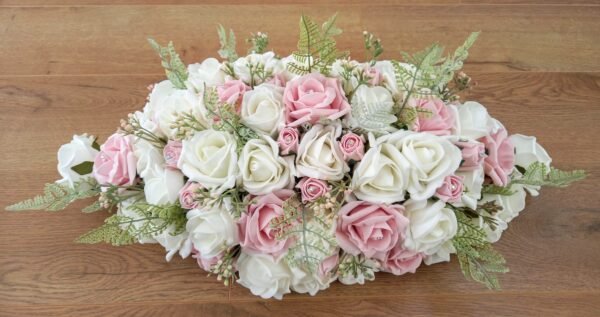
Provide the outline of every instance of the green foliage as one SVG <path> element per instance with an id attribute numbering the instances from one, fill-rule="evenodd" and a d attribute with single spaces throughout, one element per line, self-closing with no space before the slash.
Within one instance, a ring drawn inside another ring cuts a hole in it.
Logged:
<path id="1" fill-rule="evenodd" d="M 233 134 L 237 141 L 237 151 L 240 152 L 245 144 L 251 139 L 259 138 L 259 135 L 253 130 L 242 123 L 241 119 L 236 110 L 234 105 L 223 103 L 219 101 L 217 92 L 215 88 L 211 88 L 205 87 L 204 94 L 204 102 L 210 118 L 214 122 L 212 126 L 213 129 L 221 131 L 226 131 Z"/>
<path id="2" fill-rule="evenodd" d="M 250 46 L 248 53 L 249 54 L 255 53 L 260 54 L 264 53 L 269 43 L 269 39 L 267 33 L 257 32 L 256 34 L 252 33 L 250 38 L 246 39 L 246 41 Z"/>
<path id="3" fill-rule="evenodd" d="M 74 183 L 73 189 L 68 184 L 50 183 L 46 184 L 44 190 L 43 194 L 34 197 L 6 207 L 6 210 L 11 211 L 36 210 L 57 211 L 65 209 L 70 204 L 74 201 L 77 200 L 95 196 L 99 194 L 99 186 L 94 178 L 89 177 Z"/>
<path id="4" fill-rule="evenodd" d="M 187 69 L 185 65 L 180 58 L 178 53 L 176 51 L 172 42 L 169 42 L 166 47 L 161 47 L 153 38 L 148 38 L 148 41 L 152 47 L 158 54 L 161 59 L 161 63 L 165 71 L 167 77 L 176 88 L 182 89 L 186 89 L 185 82 L 188 77 Z"/>
<path id="5" fill-rule="evenodd" d="M 548 168 L 543 162 L 534 162 L 528 166 L 522 177 L 511 181 L 511 184 L 518 184 L 536 186 L 565 187 L 574 182 L 585 178 L 586 174 L 584 170 L 563 171 L 552 167 Z"/>
<path id="6" fill-rule="evenodd" d="M 481 218 L 493 231 L 498 224 L 496 218 L 494 218 L 494 215 L 499 212 L 503 209 L 501 206 L 497 205 L 495 201 L 489 201 L 479 205 L 474 209 L 467 207 L 456 207 L 450 204 L 446 205 L 456 212 L 460 212 L 465 216 L 469 218 L 474 219 Z"/>
<path id="7" fill-rule="evenodd" d="M 177 140 L 182 140 L 190 138 L 194 133 L 196 131 L 201 131 L 206 129 L 205 125 L 193 114 L 193 110 L 188 112 L 178 112 L 174 121 L 170 128 L 175 130 L 174 138 Z"/>
<path id="8" fill-rule="evenodd" d="M 413 107 L 405 107 L 399 114 L 397 124 L 401 127 L 408 128 L 412 127 L 412 126 L 419 117 L 426 118 L 432 114 L 431 111 L 425 109 Z"/>
<path id="9" fill-rule="evenodd" d="M 327 215 L 318 214 L 311 208 L 305 208 L 295 195 L 284 202 L 283 207 L 284 213 L 283 217 L 274 219 L 271 223 L 271 227 L 276 231 L 279 239 L 294 239 L 294 243 L 288 251 L 286 258 L 290 265 L 302 268 L 309 272 L 316 272 L 319 264 L 326 258 L 332 254 L 338 245 L 335 237 L 335 233 L 332 229 L 334 224 L 334 212 Z"/>
<path id="10" fill-rule="evenodd" d="M 86 175 L 92 173 L 93 169 L 93 165 L 94 163 L 90 161 L 86 161 L 72 167 L 71 168 L 71 169 L 80 175 Z"/>
<path id="11" fill-rule="evenodd" d="M 97 199 L 94 203 L 82 209 L 82 212 L 85 213 L 92 213 L 103 209 L 104 207 L 100 201 L 98 200 Z"/>
<path id="12" fill-rule="evenodd" d="M 362 255 L 354 256 L 349 254 L 345 254 L 341 257 L 338 270 L 340 277 L 351 277 L 357 279 L 361 276 L 363 276 L 365 280 L 373 280 L 375 271 L 374 263 Z"/>
<path id="13" fill-rule="evenodd" d="M 466 278 L 483 284 L 490 289 L 500 289 L 500 284 L 498 280 L 497 273 L 505 273 L 510 270 L 505 266 L 506 262 L 502 255 L 493 249 L 491 243 L 487 241 L 485 232 L 471 221 L 471 219 L 460 211 L 455 211 L 458 222 L 458 231 L 456 235 L 452 240 L 453 246 L 455 247 L 462 271 Z"/>
<path id="14" fill-rule="evenodd" d="M 364 31 L 363 36 L 366 54 L 369 59 L 371 66 L 375 65 L 377 59 L 383 52 L 383 48 L 381 42 L 379 38 L 375 38 L 371 32 Z"/>
<path id="15" fill-rule="evenodd" d="M 186 220 L 185 211 L 179 204 L 153 205 L 141 200 L 139 200 L 127 206 L 123 204 L 120 208 L 127 208 L 127 213 L 122 212 L 111 216 L 105 220 L 105 224 L 79 237 L 76 241 L 80 243 L 92 244 L 97 243 L 109 243 L 116 246 L 130 244 L 140 239 L 157 235 L 172 227 L 171 235 L 176 235 L 182 233 L 185 229 Z"/>
<path id="16" fill-rule="evenodd" d="M 341 34 L 342 30 L 336 27 L 336 23 L 337 13 L 331 17 L 320 27 L 309 17 L 302 15 L 300 19 L 300 36 L 298 44 L 298 50 L 292 53 L 293 61 L 287 64 L 288 70 L 299 75 L 307 74 L 316 70 L 323 74 L 328 75 L 331 66 L 337 58 L 342 58 L 346 53 L 337 52 L 336 43 L 334 36 Z"/>
<path id="17" fill-rule="evenodd" d="M 229 37 L 224 27 L 220 23 L 217 29 L 219 40 L 221 46 L 218 53 L 222 58 L 227 60 L 231 62 L 235 61 L 238 57 L 236 50 L 236 38 L 234 33 L 232 29 L 229 30 Z"/>
<path id="18" fill-rule="evenodd" d="M 394 110 L 394 103 L 378 102 L 364 103 L 356 98 L 352 98 L 351 103 L 351 113 L 350 126 L 354 129 L 359 129 L 360 131 L 371 132 L 378 134 L 395 130 L 391 125 L 397 121 L 397 117 L 393 114 Z"/>
<path id="19" fill-rule="evenodd" d="M 484 184 L 481 193 L 484 194 L 500 195 L 507 196 L 513 195 L 516 191 L 511 190 L 510 186 L 504 186 L 506 187 L 490 184 Z"/>

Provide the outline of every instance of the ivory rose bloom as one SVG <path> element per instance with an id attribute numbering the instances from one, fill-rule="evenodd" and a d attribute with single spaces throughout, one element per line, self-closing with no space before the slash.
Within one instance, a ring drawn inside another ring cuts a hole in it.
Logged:
<path id="1" fill-rule="evenodd" d="M 144 178 L 144 192 L 147 203 L 158 205 L 177 202 L 179 198 L 179 191 L 184 185 L 183 174 L 178 170 L 161 167 L 157 167 Z"/>
<path id="2" fill-rule="evenodd" d="M 466 206 L 472 209 L 477 209 L 477 205 L 478 201 L 481 197 L 481 193 L 485 176 L 483 165 L 478 168 L 473 170 L 465 171 L 458 170 L 456 173 L 457 176 L 462 177 L 463 189 L 460 201 L 453 204 L 458 207 Z"/>
<path id="3" fill-rule="evenodd" d="M 237 144 L 235 139 L 229 132 L 210 130 L 197 131 L 193 137 L 182 142 L 182 152 L 178 164 L 179 169 L 192 181 L 200 183 L 203 187 L 212 189 L 221 192 L 235 186 L 238 171 L 237 162 L 238 158 L 236 150 Z"/>
<path id="4" fill-rule="evenodd" d="M 283 88 L 270 84 L 262 84 L 245 93 L 243 97 L 240 116 L 243 123 L 258 132 L 261 132 L 274 138 L 278 135 L 278 131 L 285 125 L 284 108 L 282 101 Z"/>
<path id="5" fill-rule="evenodd" d="M 395 275 L 402 275 L 406 273 L 415 273 L 417 268 L 419 267 L 422 262 L 423 258 L 423 254 L 414 251 L 406 250 L 403 246 L 401 242 L 393 248 L 388 252 L 385 258 L 382 262 L 381 270 L 385 272 L 389 272 Z"/>
<path id="6" fill-rule="evenodd" d="M 484 167 L 486 175 L 490 177 L 495 185 L 502 186 L 506 186 L 508 183 L 510 174 L 513 170 L 515 163 L 515 148 L 508 138 L 507 132 L 504 128 L 500 128 L 498 131 L 480 139 L 485 146 L 487 152 L 487 156 L 484 160 Z"/>
<path id="7" fill-rule="evenodd" d="M 436 253 L 442 246 L 446 242 L 452 239 L 457 234 L 457 221 L 454 212 L 450 209 L 445 207 L 445 203 L 442 201 L 433 202 L 429 200 L 409 200 L 403 205 L 406 209 L 406 215 L 409 220 L 409 227 L 404 245 L 407 249 L 422 252 L 426 255 L 431 255 Z"/>
<path id="8" fill-rule="evenodd" d="M 242 97 L 246 91 L 251 89 L 243 81 L 239 80 L 230 80 L 221 85 L 217 86 L 217 91 L 218 97 L 220 102 L 235 105 Z"/>
<path id="9" fill-rule="evenodd" d="M 403 97 L 404 91 L 402 87 L 397 84 L 396 77 L 396 73 L 393 64 L 389 61 L 379 61 L 372 67 L 379 72 L 382 80 L 381 84 L 391 92 L 395 99 L 399 99 Z M 406 69 L 411 72 L 414 72 L 414 66 L 409 64 L 403 63 L 399 63 L 400 66 Z"/>
<path id="10" fill-rule="evenodd" d="M 133 144 L 134 153 L 136 158 L 136 166 L 137 172 L 140 177 L 144 178 L 153 173 L 158 169 L 161 169 L 165 164 L 163 153 L 155 146 L 151 143 L 143 139 L 136 139 Z"/>
<path id="11" fill-rule="evenodd" d="M 377 204 L 361 201 L 348 202 L 338 212 L 338 221 L 336 229 L 336 238 L 341 248 L 348 253 L 355 255 L 363 254 L 367 257 L 381 259 L 385 258 L 386 253 L 404 239 L 409 220 L 404 216 L 404 207 L 400 205 L 391 205 Z"/>
<path id="12" fill-rule="evenodd" d="M 238 221 L 240 244 L 244 252 L 251 254 L 266 254 L 270 255 L 274 258 L 278 258 L 284 254 L 292 243 L 291 239 L 278 239 L 276 232 L 271 226 L 272 220 L 283 215 L 283 202 L 295 193 L 291 190 L 280 190 L 263 196 L 259 196 L 255 198 L 254 202 L 247 207 L 247 211 L 243 213 Z"/>
<path id="13" fill-rule="evenodd" d="M 236 281 L 246 288 L 250 289 L 251 293 L 264 299 L 274 298 L 281 300 L 285 294 L 289 294 L 293 276 L 289 267 L 284 259 L 275 260 L 271 257 L 263 254 L 250 254 L 242 252 L 237 261 L 236 266 L 238 269 L 239 279 Z"/>
<path id="14" fill-rule="evenodd" d="M 549 168 L 552 160 L 546 151 L 537 141 L 535 137 L 518 134 L 514 134 L 509 137 L 510 142 L 515 146 L 515 164 L 524 168 L 528 168 L 530 164 L 537 162 L 541 162 Z M 525 187 L 529 192 L 533 197 L 539 195 L 540 186 L 533 186 L 529 185 Z"/>
<path id="15" fill-rule="evenodd" d="M 247 142 L 243 148 L 238 162 L 241 184 L 250 194 L 257 195 L 262 195 L 270 193 L 276 190 L 292 186 L 294 181 L 293 159 L 289 157 L 285 158 L 278 155 L 278 146 L 272 139 L 266 137 L 261 139 L 253 139 Z"/>
<path id="16" fill-rule="evenodd" d="M 436 135 L 450 135 L 455 125 L 455 117 L 454 110 L 451 105 L 446 105 L 441 99 L 436 98 L 432 99 L 412 99 L 409 101 L 409 105 L 419 110 L 428 111 L 428 113 L 424 115 L 425 114 L 418 115 L 413 125 L 412 130 L 418 132 L 427 132 Z"/>
<path id="17" fill-rule="evenodd" d="M 487 136 L 489 131 L 489 124 L 491 119 L 485 107 L 479 103 L 471 101 L 468 101 L 463 104 L 458 106 L 458 131 L 457 135 L 474 140 Z"/>
<path id="18" fill-rule="evenodd" d="M 187 219 L 186 228 L 193 246 L 201 254 L 202 258 L 209 258 L 216 257 L 230 247 L 238 244 L 238 233 L 236 224 L 230 212 L 224 208 L 220 207 L 214 207 L 189 210 L 186 215 Z"/>
<path id="19" fill-rule="evenodd" d="M 355 168 L 352 178 L 351 185 L 352 190 L 356 197 L 362 200 L 377 203 L 391 203 L 403 201 L 407 189 L 409 184 L 410 164 L 397 147 L 387 143 L 382 143 L 370 148 L 365 155 Z"/>
<path id="20" fill-rule="evenodd" d="M 339 143 L 341 152 L 342 152 L 344 160 L 348 161 L 349 160 L 359 161 L 363 158 L 364 154 L 364 137 L 363 137 L 350 132 L 344 135 L 343 135 Z"/>
<path id="21" fill-rule="evenodd" d="M 324 181 L 318 179 L 306 177 L 300 180 L 296 187 L 299 188 L 301 192 L 302 202 L 307 203 L 305 202 L 310 202 L 314 201 L 320 197 L 324 195 L 330 191 L 328 184 Z"/>
<path id="22" fill-rule="evenodd" d="M 306 123 L 316 124 L 320 119 L 328 119 L 332 120 L 340 118 L 345 115 L 350 111 L 350 107 L 342 90 L 340 82 L 337 78 L 328 78 L 318 73 L 311 73 L 295 79 L 287 83 L 283 97 L 284 98 L 286 121 L 290 126 L 297 126 Z"/>
<path id="23" fill-rule="evenodd" d="M 377 142 L 385 142 L 391 144 L 398 149 L 410 164 L 410 175 L 407 190 L 410 194 L 412 199 L 419 200 L 427 199 L 433 196 L 437 188 L 441 186 L 446 176 L 452 175 L 458 168 L 462 158 L 460 150 L 450 142 L 444 138 L 427 133 L 416 133 L 409 131 L 399 131 L 392 134 L 379 138 Z"/>
<path id="24" fill-rule="evenodd" d="M 136 179 L 136 159 L 133 151 L 132 140 L 132 136 L 126 136 L 116 133 L 109 137 L 106 141 L 100 148 L 100 152 L 95 158 L 93 168 L 93 175 L 99 184 L 110 184 L 119 186 L 124 185 L 131 185 L 135 183 Z"/>
<path id="25" fill-rule="evenodd" d="M 167 144 L 165 146 L 163 150 L 163 154 L 166 166 L 173 168 L 177 168 L 177 163 L 181 154 L 182 146 L 181 142 L 172 140 L 169 140 Z"/>
<path id="26" fill-rule="evenodd" d="M 341 180 L 345 172 L 349 171 L 349 167 L 343 159 L 343 155 L 340 150 L 337 140 L 341 133 L 341 125 L 329 125 L 325 126 L 318 124 L 312 127 L 303 137 L 299 145 L 296 162 L 298 177 L 304 176 L 326 180 Z"/>
<path id="27" fill-rule="evenodd" d="M 208 58 L 201 62 L 188 65 L 188 78 L 186 85 L 198 92 L 203 92 L 205 85 L 210 87 L 219 85 L 224 83 L 225 77 L 225 73 L 221 70 L 222 65 L 216 58 Z"/>
<path id="28" fill-rule="evenodd" d="M 262 54 L 257 54 L 255 53 L 240 57 L 232 63 L 233 70 L 237 77 L 244 82 L 252 86 L 256 86 L 262 82 L 263 78 L 257 73 L 256 69 L 259 65 L 263 68 L 265 73 L 274 73 L 283 71 L 285 69 L 285 65 L 276 57 L 274 52 L 269 51 Z M 250 69 L 249 65 L 252 65 L 253 70 Z"/>
<path id="29" fill-rule="evenodd" d="M 288 155 L 292 153 L 296 153 L 298 148 L 299 142 L 299 134 L 298 129 L 290 127 L 284 127 L 280 132 L 277 141 L 282 155 Z"/>
<path id="30" fill-rule="evenodd" d="M 464 177 L 455 175 L 450 175 L 445 178 L 442 184 L 436 191 L 435 196 L 441 200 L 445 202 L 451 202 L 453 203 L 458 202 L 461 200 L 463 189 L 463 181 Z"/>
<path id="31" fill-rule="evenodd" d="M 58 164 L 57 168 L 60 175 L 63 177 L 58 183 L 67 184 L 71 187 L 73 187 L 74 183 L 90 175 L 81 175 L 71 169 L 71 168 L 84 162 L 93 162 L 98 154 L 98 150 L 94 149 L 92 145 L 94 141 L 94 137 L 85 135 L 74 135 L 72 141 L 69 143 L 62 145 L 58 151 L 57 158 L 58 156 Z"/>

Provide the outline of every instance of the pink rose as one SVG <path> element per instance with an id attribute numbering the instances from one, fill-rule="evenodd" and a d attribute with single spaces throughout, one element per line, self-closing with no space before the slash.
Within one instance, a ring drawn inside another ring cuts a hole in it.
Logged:
<path id="1" fill-rule="evenodd" d="M 423 254 L 413 251 L 404 249 L 402 244 L 397 244 L 394 248 L 390 250 L 383 261 L 381 267 L 384 272 L 389 272 L 395 275 L 402 275 L 409 272 L 414 273 L 421 263 L 423 258 Z"/>
<path id="2" fill-rule="evenodd" d="M 351 159 L 355 161 L 359 161 L 363 158 L 364 154 L 364 137 L 355 134 L 350 132 L 344 135 L 343 135 L 339 144 L 340 149 L 343 155 L 343 160 L 347 161 Z"/>
<path id="3" fill-rule="evenodd" d="M 323 118 L 334 120 L 347 114 L 350 110 L 350 106 L 342 90 L 340 82 L 335 78 L 328 78 L 318 73 L 311 73 L 295 79 L 287 83 L 283 96 L 285 106 L 286 122 L 291 126 L 297 126 L 306 123 L 314 124 Z"/>
<path id="4" fill-rule="evenodd" d="M 508 138 L 506 129 L 502 127 L 497 132 L 485 137 L 479 139 L 485 146 L 487 152 L 487 156 L 484 160 L 484 170 L 486 175 L 490 177 L 495 185 L 500 186 L 506 186 L 508 183 L 508 176 L 513 170 L 515 163 L 515 148 Z"/>
<path id="5" fill-rule="evenodd" d="M 125 185 L 131 185 L 135 183 L 136 179 L 136 159 L 133 150 L 131 136 L 126 136 L 116 133 L 109 137 L 105 143 L 101 146 L 99 155 L 96 156 L 93 167 L 93 177 L 101 184 L 110 184 L 118 186 Z"/>
<path id="6" fill-rule="evenodd" d="M 322 260 L 317 269 L 317 272 L 320 278 L 324 278 L 328 276 L 330 273 L 334 271 L 339 262 L 339 255 L 337 251 L 336 252 L 336 253 Z"/>
<path id="7" fill-rule="evenodd" d="M 380 85 L 383 81 L 383 77 L 379 69 L 374 67 L 373 67 L 368 66 L 365 70 L 365 75 L 369 78 L 369 84 L 372 86 L 376 86 Z"/>
<path id="8" fill-rule="evenodd" d="M 338 221 L 336 231 L 336 238 L 341 248 L 348 253 L 355 255 L 362 253 L 369 258 L 383 259 L 388 251 L 404 240 L 405 234 L 409 221 L 404 215 L 404 207 L 401 205 L 395 205 L 375 204 L 364 201 L 356 201 L 348 203 L 341 208 L 338 213 Z"/>
<path id="9" fill-rule="evenodd" d="M 163 150 L 163 154 L 165 161 L 167 167 L 173 168 L 177 168 L 177 164 L 182 150 L 182 143 L 178 141 L 169 140 Z"/>
<path id="10" fill-rule="evenodd" d="M 292 242 L 291 239 L 278 239 L 278 231 L 271 227 L 271 223 L 273 219 L 283 216 L 283 202 L 295 194 L 292 190 L 280 190 L 269 194 L 255 197 L 255 202 L 247 206 L 247 212 L 243 213 L 238 221 L 238 225 L 240 241 L 240 245 L 244 251 L 250 254 L 267 254 L 271 255 L 276 259 L 285 253 Z"/>
<path id="11" fill-rule="evenodd" d="M 272 77 L 266 82 L 269 83 L 279 87 L 285 88 L 287 80 L 286 79 L 282 74 L 276 74 Z"/>
<path id="12" fill-rule="evenodd" d="M 435 196 L 441 200 L 445 202 L 460 202 L 463 190 L 463 184 L 464 176 L 451 175 L 444 178 L 442 185 L 437 189 Z"/>
<path id="13" fill-rule="evenodd" d="M 287 155 L 293 152 L 297 152 L 299 141 L 299 133 L 296 128 L 288 127 L 284 127 L 280 132 L 278 137 L 277 142 L 281 151 L 281 155 Z"/>
<path id="14" fill-rule="evenodd" d="M 443 101 L 439 99 L 411 99 L 410 104 L 418 109 L 425 110 L 430 113 L 419 114 L 413 125 L 413 130 L 417 132 L 428 132 L 435 135 L 450 135 L 452 129 L 455 124 L 455 117 L 453 113 Z"/>
<path id="15" fill-rule="evenodd" d="M 221 85 L 217 86 L 217 92 L 220 102 L 235 105 L 239 99 L 240 100 L 244 93 L 251 89 L 243 81 L 239 80 L 230 80 Z"/>
<path id="16" fill-rule="evenodd" d="M 462 156 L 462 162 L 459 168 L 460 171 L 471 171 L 476 169 L 482 165 L 484 161 L 485 156 L 485 148 L 484 144 L 479 142 L 475 142 L 461 141 L 460 140 L 454 143 L 456 146 L 460 148 Z"/>
<path id="17" fill-rule="evenodd" d="M 188 181 L 179 191 L 179 199 L 181 207 L 188 210 L 198 208 L 199 203 L 196 199 L 196 191 L 202 187 L 199 183 Z"/>
<path id="18" fill-rule="evenodd" d="M 216 256 L 208 258 L 203 258 L 198 250 L 194 248 L 192 251 L 192 257 L 196 259 L 199 267 L 203 269 L 204 271 L 209 272 L 210 272 L 213 267 L 219 263 L 217 262 L 223 258 L 223 253 L 220 254 Z"/>
<path id="19" fill-rule="evenodd" d="M 314 201 L 320 197 L 324 195 L 330 191 L 330 189 L 328 185 L 325 181 L 318 179 L 308 177 L 304 177 L 299 182 L 296 187 L 301 190 L 302 202 L 310 202 Z"/>

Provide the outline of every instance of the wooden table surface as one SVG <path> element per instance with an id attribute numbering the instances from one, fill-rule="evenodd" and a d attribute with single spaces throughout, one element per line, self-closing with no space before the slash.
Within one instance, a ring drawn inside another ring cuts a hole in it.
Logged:
<path id="1" fill-rule="evenodd" d="M 203 5 L 192 5 L 192 1 L 142 0 L 0 0 L 0 207 L 39 193 L 44 183 L 56 180 L 56 150 L 75 133 L 89 132 L 104 139 L 116 129 L 119 119 L 144 105 L 148 84 L 164 79 L 159 61 L 145 41 L 150 35 L 162 42 L 173 40 L 186 62 L 195 62 L 216 54 L 218 43 L 214 26 L 220 22 L 234 29 L 242 40 L 253 30 L 269 33 L 274 50 L 285 55 L 297 45 L 297 23 L 300 11 L 321 19 L 338 10 L 343 33 L 338 46 L 352 51 L 356 59 L 363 59 L 361 31 L 367 29 L 382 37 L 386 58 L 398 58 L 400 50 L 415 51 L 436 40 L 454 49 L 471 31 L 482 30 L 465 69 L 479 84 L 467 97 L 481 102 L 514 133 L 535 135 L 552 156 L 556 166 L 565 169 L 584 168 L 591 174 L 586 180 L 566 189 L 545 189 L 539 198 L 529 199 L 526 211 L 507 229 L 497 247 L 507 258 L 511 272 L 502 278 L 503 291 L 494 292 L 464 280 L 456 261 L 418 269 L 418 274 L 397 277 L 379 273 L 375 281 L 362 286 L 344 286 L 337 283 L 317 296 L 287 295 L 283 301 L 259 300 L 239 285 L 227 288 L 198 269 L 194 261 L 177 259 L 165 264 L 163 250 L 157 245 L 139 245 L 117 248 L 104 245 L 79 245 L 72 242 L 77 236 L 101 224 L 105 214 L 81 215 L 81 203 L 58 213 L 0 213 L 0 316 L 64 315 L 81 316 L 173 316 L 186 315 L 209 316 L 294 316 L 501 315 L 600 316 L 600 195 L 597 188 L 600 176 L 600 4 L 597 0 L 464 0 L 350 1 L 346 4 L 323 0 L 317 5 L 280 0 L 247 1 L 213 0 Z"/>

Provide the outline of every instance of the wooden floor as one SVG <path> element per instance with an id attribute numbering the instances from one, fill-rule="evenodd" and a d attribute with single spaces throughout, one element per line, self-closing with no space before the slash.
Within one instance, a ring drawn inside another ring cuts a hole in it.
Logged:
<path id="1" fill-rule="evenodd" d="M 421 268 L 417 274 L 398 277 L 382 274 L 366 286 L 345 286 L 337 284 L 317 296 L 291 295 L 280 301 L 263 301 L 238 286 L 227 288 L 198 269 L 193 261 L 177 259 L 165 264 L 163 251 L 155 245 L 139 245 L 119 248 L 73 244 L 73 238 L 102 223 L 104 214 L 81 215 L 79 204 L 59 213 L 0 213 L 0 316 L 31 316 L 38 315 L 101 316 L 116 315 L 139 316 L 384 316 L 415 315 L 600 316 L 600 297 L 600 133 L 600 2 L 592 0 L 464 0 L 350 1 L 345 4 L 325 0 L 316 5 L 307 0 L 298 5 L 286 0 L 241 1 L 211 0 L 206 5 L 192 5 L 193 1 L 141 0 L 0 0 L 0 207 L 40 192 L 44 183 L 56 180 L 56 150 L 75 133 L 89 132 L 103 139 L 116 129 L 119 118 L 143 106 L 147 85 L 163 78 L 159 61 L 146 43 L 146 36 L 153 36 L 162 42 L 173 40 L 187 63 L 216 55 L 218 43 L 214 26 L 220 22 L 234 29 L 242 40 L 251 30 L 267 32 L 277 53 L 286 54 L 295 47 L 299 12 L 323 18 L 338 10 L 340 24 L 345 32 L 338 45 L 354 52 L 354 58 L 363 59 L 361 31 L 367 29 L 382 37 L 386 58 L 398 58 L 400 50 L 415 51 L 436 40 L 455 48 L 471 31 L 482 30 L 465 69 L 479 84 L 467 97 L 481 102 L 514 133 L 535 135 L 551 154 L 557 168 L 585 168 L 592 176 L 567 190 L 545 189 L 540 197 L 528 200 L 528 208 L 510 227 L 496 247 L 507 257 L 511 272 L 502 278 L 503 291 L 493 292 L 464 280 L 456 262 Z"/>

